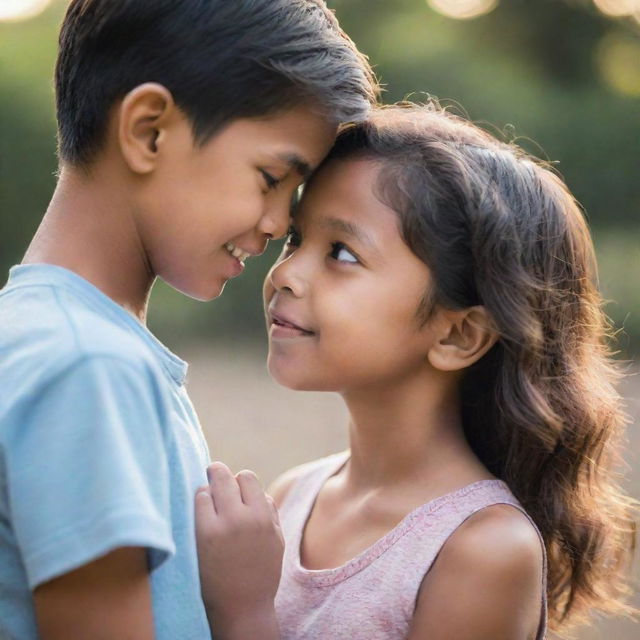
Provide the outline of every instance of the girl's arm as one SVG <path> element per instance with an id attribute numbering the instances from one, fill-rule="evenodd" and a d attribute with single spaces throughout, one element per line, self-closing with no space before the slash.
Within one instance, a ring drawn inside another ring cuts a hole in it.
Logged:
<path id="1" fill-rule="evenodd" d="M 257 478 L 252 472 L 243 471 L 234 476 L 223 463 L 214 463 L 208 468 L 210 486 L 199 490 L 196 496 L 196 532 L 202 593 L 212 633 L 217 640 L 247 640 L 253 638 L 276 640 L 280 637 L 275 615 L 274 601 L 280 578 L 284 545 L 274 504 L 264 493 Z"/>
<path id="2" fill-rule="evenodd" d="M 419 594 L 412 627 L 407 640 L 527 640 L 535 640 L 541 614 L 543 574 L 543 560 L 541 544 L 537 533 L 525 516 L 513 508 L 505 505 L 496 505 L 482 510 L 468 519 L 450 538 L 425 577 Z"/>

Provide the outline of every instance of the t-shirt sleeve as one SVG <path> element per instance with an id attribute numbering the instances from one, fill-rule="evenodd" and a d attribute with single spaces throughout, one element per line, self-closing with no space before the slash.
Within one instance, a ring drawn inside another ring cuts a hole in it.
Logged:
<path id="1" fill-rule="evenodd" d="M 68 367 L 42 388 L 34 390 L 33 399 L 11 427 L 7 459 L 7 488 L 12 522 L 31 588 L 83 565 L 117 548 L 131 546 L 147 548 L 150 571 L 175 552 L 171 529 L 169 483 L 165 439 L 168 405 L 153 369 L 145 364 L 109 356 L 85 357 Z"/>

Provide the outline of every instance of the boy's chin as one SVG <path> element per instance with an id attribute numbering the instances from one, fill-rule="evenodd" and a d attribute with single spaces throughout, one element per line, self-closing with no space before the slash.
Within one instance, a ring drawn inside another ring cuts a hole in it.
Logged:
<path id="1" fill-rule="evenodd" d="M 219 297 L 223 292 L 227 281 L 214 281 L 195 283 L 174 282 L 163 278 L 163 281 L 170 287 L 176 291 L 194 300 L 202 302 L 209 302 Z"/>

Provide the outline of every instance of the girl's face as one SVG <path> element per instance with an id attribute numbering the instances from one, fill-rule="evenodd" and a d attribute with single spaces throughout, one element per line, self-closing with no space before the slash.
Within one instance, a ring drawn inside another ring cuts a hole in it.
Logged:
<path id="1" fill-rule="evenodd" d="M 380 165 L 370 160 L 334 160 L 318 173 L 305 193 L 293 223 L 293 228 L 281 255 L 268 274 L 263 288 L 269 335 L 268 367 L 273 377 L 286 387 L 303 390 L 349 391 L 384 386 L 429 367 L 426 356 L 430 345 L 429 323 L 421 328 L 417 312 L 429 285 L 429 271 L 425 264 L 412 253 L 401 238 L 397 214 L 377 199 L 374 190 Z"/>

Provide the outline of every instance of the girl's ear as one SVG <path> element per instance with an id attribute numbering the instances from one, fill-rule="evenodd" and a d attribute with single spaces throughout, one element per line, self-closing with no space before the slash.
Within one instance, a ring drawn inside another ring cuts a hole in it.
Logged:
<path id="1" fill-rule="evenodd" d="M 464 369 L 472 365 L 485 355 L 497 341 L 499 336 L 494 327 L 491 317 L 483 306 L 475 306 L 459 311 L 443 310 L 439 312 L 439 317 L 434 320 L 433 327 L 436 332 L 436 336 L 429 349 L 427 357 L 431 365 L 435 368 L 442 371 L 455 371 Z"/>
<path id="2" fill-rule="evenodd" d="M 141 174 L 150 173 L 155 168 L 160 148 L 165 139 L 167 127 L 177 111 L 172 95 L 164 86 L 156 83 L 145 83 L 136 87 L 125 96 L 118 108 L 118 141 L 123 158 L 131 170 L 135 173 Z"/>

